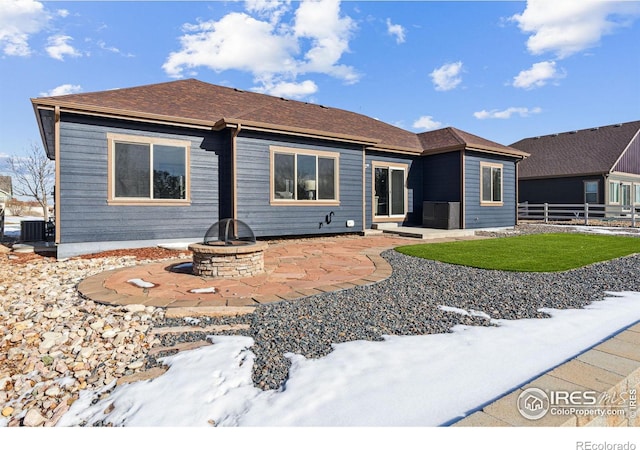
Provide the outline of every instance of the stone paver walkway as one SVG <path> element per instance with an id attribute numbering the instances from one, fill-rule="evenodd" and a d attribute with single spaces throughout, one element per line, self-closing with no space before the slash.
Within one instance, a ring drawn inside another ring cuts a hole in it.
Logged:
<path id="1" fill-rule="evenodd" d="M 254 307 L 262 303 L 296 299 L 324 292 L 334 291 L 378 282 L 391 276 L 391 266 L 379 255 L 383 251 L 397 246 L 423 242 L 417 239 L 382 236 L 349 236 L 347 237 L 321 238 L 277 242 L 270 244 L 264 255 L 265 273 L 257 276 L 234 279 L 218 279 L 197 277 L 190 273 L 190 260 L 154 263 L 104 272 L 86 279 L 78 285 L 78 289 L 82 295 L 96 302 L 121 305 L 138 304 L 174 308 L 192 308 L 219 307 L 231 308 Z M 153 284 L 149 289 L 129 281 L 136 279 Z M 212 287 L 216 292 L 205 292 Z M 458 239 L 473 239 L 473 237 L 457 238 Z"/>

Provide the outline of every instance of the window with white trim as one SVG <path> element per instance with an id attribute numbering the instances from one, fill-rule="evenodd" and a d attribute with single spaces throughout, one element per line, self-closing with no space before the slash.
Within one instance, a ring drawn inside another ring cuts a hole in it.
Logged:
<path id="1" fill-rule="evenodd" d="M 481 205 L 490 206 L 503 206 L 503 165 L 501 164 L 481 162 L 480 165 L 481 178 L 480 189 L 480 193 Z"/>
<path id="2" fill-rule="evenodd" d="M 636 205 L 640 205 L 640 183 L 636 183 L 635 185 L 634 183 L 635 193 L 634 202 Z"/>
<path id="3" fill-rule="evenodd" d="M 614 204 L 619 204 L 620 202 L 620 182 L 618 181 L 610 181 L 609 184 L 609 203 Z"/>
<path id="4" fill-rule="evenodd" d="M 109 144 L 109 201 L 113 203 L 151 203 L 155 204 L 188 203 L 189 182 L 188 177 L 188 154 L 191 142 L 165 139 L 157 139 L 140 136 L 114 135 L 110 134 L 108 138 Z"/>
<path id="5" fill-rule="evenodd" d="M 310 204 L 329 203 L 336 204 L 339 200 L 339 153 L 297 149 L 293 149 L 281 147 L 271 147 L 271 202 L 275 204 Z"/>

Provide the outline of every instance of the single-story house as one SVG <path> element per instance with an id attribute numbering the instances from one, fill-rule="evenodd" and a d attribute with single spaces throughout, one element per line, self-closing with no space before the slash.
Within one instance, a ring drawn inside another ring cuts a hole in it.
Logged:
<path id="1" fill-rule="evenodd" d="M 12 180 L 11 176 L 0 176 L 0 204 L 4 204 L 13 197 Z"/>
<path id="2" fill-rule="evenodd" d="M 459 228 L 512 227 L 516 221 L 516 165 L 527 153 L 451 128 L 416 134 L 354 112 L 185 79 L 131 88 L 31 99 L 47 155 L 56 162 L 55 221 L 59 257 L 112 249 L 201 240 L 209 226 L 223 218 L 237 218 L 250 226 L 257 237 L 292 236 L 363 232 L 378 223 L 422 224 L 423 201 L 459 202 Z"/>
<path id="3" fill-rule="evenodd" d="M 537 204 L 545 203 L 554 204 L 581 204 L 586 203 L 620 207 L 627 207 L 633 204 L 640 205 L 640 121 L 623 123 L 524 139 L 510 145 L 531 155 L 519 165 L 519 201 Z"/>

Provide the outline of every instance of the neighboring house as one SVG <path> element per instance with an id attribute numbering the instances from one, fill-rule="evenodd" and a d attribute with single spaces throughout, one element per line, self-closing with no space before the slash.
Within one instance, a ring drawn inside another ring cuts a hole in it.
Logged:
<path id="1" fill-rule="evenodd" d="M 519 201 L 533 203 L 578 204 L 587 203 L 623 207 L 633 204 L 640 205 L 640 121 L 630 122 L 524 139 L 510 145 L 532 155 L 519 165 Z"/>
<path id="2" fill-rule="evenodd" d="M 416 134 L 350 111 L 227 88 L 191 79 L 116 90 L 31 99 L 48 157 L 56 160 L 56 239 L 59 257 L 108 249 L 147 246 L 160 242 L 201 241 L 208 227 L 221 218 L 236 218 L 250 225 L 257 237 L 293 236 L 361 232 L 381 222 L 422 225 L 422 201 L 460 202 L 460 228 L 509 227 L 516 223 L 516 164 L 527 154 L 452 128 Z"/>
<path id="3" fill-rule="evenodd" d="M 4 204 L 13 197 L 12 180 L 11 176 L 0 176 L 0 204 Z"/>

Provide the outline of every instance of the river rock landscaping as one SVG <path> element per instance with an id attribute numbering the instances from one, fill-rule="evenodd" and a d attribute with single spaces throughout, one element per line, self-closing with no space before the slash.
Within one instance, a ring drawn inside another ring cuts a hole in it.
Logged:
<path id="1" fill-rule="evenodd" d="M 150 348 L 206 339 L 211 325 L 238 325 L 228 332 L 252 337 L 254 354 L 253 381 L 263 389 L 279 389 L 286 380 L 290 363 L 285 354 L 297 353 L 309 358 L 319 358 L 331 352 L 333 343 L 357 340 L 381 340 L 383 335 L 406 335 L 446 333 L 456 324 L 493 326 L 491 319 L 544 318 L 539 308 L 577 308 L 602 299 L 607 291 L 640 291 L 640 255 L 633 255 L 565 272 L 551 273 L 510 273 L 457 266 L 406 256 L 389 249 L 381 255 L 393 266 L 393 276 L 377 284 L 260 306 L 251 314 L 239 317 L 213 318 L 208 317 L 166 318 L 164 309 L 134 305 L 118 307 L 97 304 L 80 297 L 75 287 L 82 279 L 105 270 L 136 265 L 143 261 L 185 258 L 184 253 L 149 250 L 134 256 L 136 251 L 62 261 L 41 257 L 10 259 L 4 254 L 0 270 L 0 426 L 54 426 L 77 398 L 81 390 L 104 388 L 123 378 L 162 364 L 161 354 L 150 354 Z M 157 333 L 161 328 L 190 325 L 190 331 L 182 333 Z M 515 231 L 531 232 L 530 227 Z"/>

